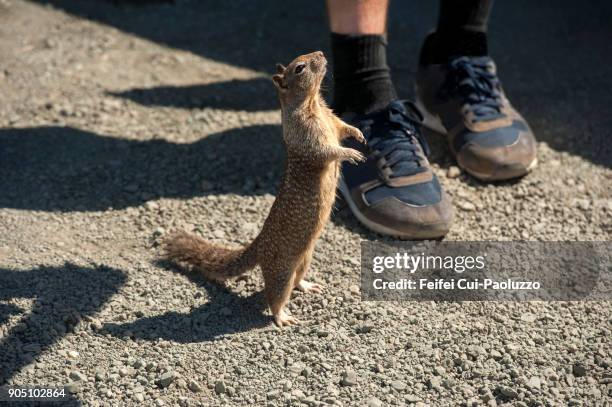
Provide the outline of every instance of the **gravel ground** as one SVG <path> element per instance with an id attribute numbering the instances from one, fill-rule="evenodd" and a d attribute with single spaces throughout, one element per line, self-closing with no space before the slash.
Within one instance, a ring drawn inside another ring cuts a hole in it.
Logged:
<path id="1" fill-rule="evenodd" d="M 286 62 L 299 53 L 328 46 L 322 9 L 305 2 L 276 3 L 259 10 L 254 2 L 180 2 L 139 6 L 97 1 L 43 1 L 0 0 L 0 333 L 0 384 L 69 385 L 73 402 L 88 405 L 365 405 L 609 405 L 612 392 L 611 309 L 610 302 L 564 303 L 378 303 L 359 300 L 359 241 L 378 238 L 355 223 L 342 202 L 319 242 L 313 262 L 311 278 L 327 287 L 322 295 L 293 294 L 289 310 L 305 323 L 297 328 L 275 329 L 259 295 L 263 282 L 256 273 L 223 288 L 157 262 L 160 237 L 173 227 L 192 230 L 219 242 L 246 243 L 256 235 L 271 205 L 282 169 L 279 115 L 268 73 L 277 61 Z M 587 8 L 567 2 L 517 2 L 499 4 L 492 21 L 492 47 L 510 97 L 531 123 L 540 142 L 538 170 L 518 182 L 488 185 L 477 182 L 455 168 L 442 139 L 432 136 L 434 167 L 458 208 L 450 240 L 609 240 L 612 219 L 610 124 L 612 61 L 609 47 L 611 8 L 608 2 Z M 393 4 L 391 62 L 400 93 L 410 96 L 418 43 L 435 19 L 435 3 L 422 1 Z"/>

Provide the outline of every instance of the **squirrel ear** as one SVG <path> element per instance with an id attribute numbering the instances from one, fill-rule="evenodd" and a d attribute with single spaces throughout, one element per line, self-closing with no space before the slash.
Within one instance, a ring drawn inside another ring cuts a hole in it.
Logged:
<path id="1" fill-rule="evenodd" d="M 286 68 L 285 66 L 279 63 L 277 63 L 276 66 L 277 73 L 282 74 L 285 72 Z"/>
<path id="2" fill-rule="evenodd" d="M 287 87 L 287 86 L 284 80 L 284 76 L 280 74 L 274 74 L 272 78 L 274 84 L 279 90 L 284 91 Z"/>

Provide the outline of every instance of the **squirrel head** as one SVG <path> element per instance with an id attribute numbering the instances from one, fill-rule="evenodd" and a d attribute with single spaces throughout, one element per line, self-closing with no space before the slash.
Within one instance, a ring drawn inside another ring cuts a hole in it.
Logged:
<path id="1" fill-rule="evenodd" d="M 289 102 L 293 104 L 298 104 L 319 93 L 320 86 L 326 71 L 327 61 L 324 55 L 320 50 L 312 53 L 300 56 L 295 59 L 286 67 L 281 64 L 276 64 L 277 72 L 272 78 L 274 84 L 277 89 L 281 102 Z"/>

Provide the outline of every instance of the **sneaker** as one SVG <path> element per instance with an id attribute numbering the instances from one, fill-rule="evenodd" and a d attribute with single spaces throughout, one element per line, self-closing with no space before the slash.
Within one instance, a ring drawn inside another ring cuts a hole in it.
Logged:
<path id="1" fill-rule="evenodd" d="M 384 109 L 370 114 L 362 115 L 351 113 L 342 115 L 343 120 L 361 130 L 367 141 L 366 146 L 350 139 L 345 142 L 347 146 L 361 151 L 366 157 L 366 161 L 357 165 L 343 164 L 340 190 L 349 207 L 358 220 L 369 229 L 378 233 L 404 239 L 432 239 L 444 236 L 449 230 L 453 215 L 453 209 L 448 196 L 444 193 L 436 176 L 431 169 L 427 157 L 429 150 L 428 144 L 419 130 L 423 117 L 414 104 L 395 100 Z"/>
<path id="2" fill-rule="evenodd" d="M 478 179 L 486 181 L 505 180 L 523 176 L 537 165 L 536 142 L 532 132 L 524 118 L 511 106 L 503 91 L 494 63 L 490 57 L 462 57 L 451 58 L 447 64 L 420 65 L 417 74 L 417 104 L 425 116 L 425 126 L 430 129 L 447 135 L 452 153 L 456 156 L 459 166 Z"/>

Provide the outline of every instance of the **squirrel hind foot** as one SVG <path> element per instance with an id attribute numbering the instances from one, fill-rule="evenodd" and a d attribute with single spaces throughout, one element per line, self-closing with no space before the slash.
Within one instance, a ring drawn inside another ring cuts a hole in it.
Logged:
<path id="1" fill-rule="evenodd" d="M 281 328 L 285 326 L 299 325 L 300 321 L 294 317 L 289 315 L 283 310 L 281 310 L 278 314 L 274 315 L 274 320 L 276 325 Z"/>
<path id="2" fill-rule="evenodd" d="M 298 284 L 296 288 L 300 291 L 306 293 L 321 293 L 323 290 L 323 286 L 319 284 L 310 282 L 305 280 L 301 280 Z"/>

